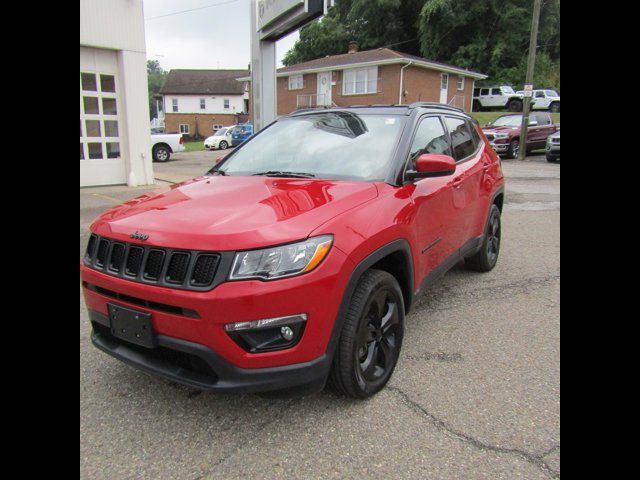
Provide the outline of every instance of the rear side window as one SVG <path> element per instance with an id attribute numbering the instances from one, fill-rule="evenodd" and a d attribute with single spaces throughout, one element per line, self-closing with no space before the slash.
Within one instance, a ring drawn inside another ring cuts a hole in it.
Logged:
<path id="1" fill-rule="evenodd" d="M 479 96 L 480 94 L 480 90 L 479 88 L 475 88 L 474 91 L 474 96 Z"/>
<path id="2" fill-rule="evenodd" d="M 475 145 L 476 149 L 482 142 L 482 140 L 474 124 L 470 122 L 466 122 L 468 123 L 468 128 L 470 129 Z"/>
<path id="3" fill-rule="evenodd" d="M 476 144 L 470 130 L 470 126 L 464 119 L 450 117 L 446 117 L 445 122 L 450 134 L 455 160 L 459 161 L 468 157 L 474 153 L 476 149 Z"/>
<path id="4" fill-rule="evenodd" d="M 415 171 L 415 164 L 416 160 L 420 155 L 430 153 L 443 154 L 450 155 L 450 147 L 448 137 L 440 119 L 437 117 L 425 117 L 420 123 L 417 129 L 411 148 L 408 168 Z"/>
<path id="5" fill-rule="evenodd" d="M 551 124 L 551 121 L 548 115 L 544 114 L 536 114 L 538 126 L 539 125 L 547 125 Z"/>
<path id="6" fill-rule="evenodd" d="M 481 89 L 481 95 L 489 95 L 489 89 L 485 88 Z"/>

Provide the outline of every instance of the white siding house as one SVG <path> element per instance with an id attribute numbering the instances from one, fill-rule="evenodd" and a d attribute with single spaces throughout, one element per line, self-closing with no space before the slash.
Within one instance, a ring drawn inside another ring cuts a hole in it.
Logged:
<path id="1" fill-rule="evenodd" d="M 115 184 L 141 185 L 154 183 L 154 176 L 151 162 L 145 39 L 142 0 L 80 0 L 80 187 Z"/>

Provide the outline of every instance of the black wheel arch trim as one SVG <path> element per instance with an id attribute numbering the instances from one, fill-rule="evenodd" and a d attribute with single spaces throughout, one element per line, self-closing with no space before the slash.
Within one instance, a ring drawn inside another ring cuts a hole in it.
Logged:
<path id="1" fill-rule="evenodd" d="M 336 317 L 326 353 L 329 358 L 332 358 L 338 343 L 342 328 L 349 306 L 352 296 L 362 275 L 370 268 L 378 262 L 389 255 L 399 252 L 405 255 L 408 267 L 405 273 L 405 281 L 407 281 L 411 291 L 407 296 L 403 289 L 403 296 L 405 303 L 405 312 L 409 313 L 414 297 L 414 282 L 413 257 L 409 243 L 406 239 L 398 239 L 387 244 L 374 251 L 356 265 L 350 277 L 344 292 L 337 316 Z"/>

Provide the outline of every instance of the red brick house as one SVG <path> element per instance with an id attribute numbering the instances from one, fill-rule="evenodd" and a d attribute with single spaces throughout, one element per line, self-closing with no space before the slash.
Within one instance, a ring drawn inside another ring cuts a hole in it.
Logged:
<path id="1" fill-rule="evenodd" d="M 197 136 L 206 138 L 223 126 L 228 126 L 248 121 L 248 114 L 249 97 L 247 82 L 239 82 L 235 80 L 240 76 L 249 74 L 249 70 L 187 70 L 175 69 L 170 71 L 161 90 L 165 129 L 166 133 L 182 133 L 187 136 L 192 137 Z"/>
<path id="2" fill-rule="evenodd" d="M 408 104 L 418 101 L 428 101 L 450 104 L 470 112 L 475 80 L 486 79 L 487 75 L 384 48 L 358 52 L 357 44 L 353 41 L 349 46 L 349 53 L 325 57 L 278 69 L 277 74 L 277 115 L 285 115 L 297 109 L 321 106 L 343 106 L 377 104 Z"/>

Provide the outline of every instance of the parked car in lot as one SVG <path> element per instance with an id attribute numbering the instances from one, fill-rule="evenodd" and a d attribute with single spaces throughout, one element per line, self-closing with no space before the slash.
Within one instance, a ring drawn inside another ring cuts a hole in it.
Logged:
<path id="1" fill-rule="evenodd" d="M 206 150 L 213 150 L 217 149 L 224 150 L 232 145 L 232 136 L 231 132 L 235 126 L 229 127 L 224 127 L 220 129 L 212 136 L 206 138 L 204 142 L 204 146 Z"/>
<path id="2" fill-rule="evenodd" d="M 319 391 L 327 382 L 334 390 L 356 398 L 368 398 L 386 385 L 398 361 L 405 332 L 405 317 L 418 296 L 462 259 L 470 269 L 486 273 L 495 267 L 500 250 L 504 179 L 498 156 L 484 139 L 476 122 L 463 111 L 445 105 L 423 102 L 405 106 L 339 108 L 299 112 L 282 117 L 232 152 L 205 175 L 138 198 L 104 212 L 90 227 L 91 235 L 80 267 L 83 293 L 92 325 L 92 343 L 99 349 L 137 368 L 202 390 L 255 392 L 300 386 Z"/>
<path id="3" fill-rule="evenodd" d="M 523 108 L 523 101 L 524 95 L 520 93 L 516 93 L 511 86 L 498 86 L 494 87 L 482 87 L 474 89 L 473 104 L 473 111 L 493 110 L 497 109 L 506 110 L 513 112 L 520 112 Z"/>
<path id="4" fill-rule="evenodd" d="M 244 124 L 238 124 L 231 130 L 232 142 L 231 146 L 235 147 L 241 144 L 245 141 L 249 139 L 253 134 L 253 125 L 248 123 Z"/>
<path id="5" fill-rule="evenodd" d="M 560 130 L 547 138 L 546 149 L 546 158 L 548 162 L 553 162 L 557 161 L 560 157 Z"/>
<path id="6" fill-rule="evenodd" d="M 532 99 L 531 110 L 548 110 L 552 112 L 560 112 L 560 95 L 554 90 L 533 90 L 532 95 Z M 524 91 L 519 91 L 516 93 L 524 95 Z"/>
<path id="7" fill-rule="evenodd" d="M 152 154 L 153 160 L 159 162 L 165 162 L 169 160 L 172 153 L 177 152 L 181 152 L 185 150 L 183 134 L 168 134 L 164 133 L 160 134 L 151 133 Z"/>
<path id="8" fill-rule="evenodd" d="M 495 119 L 484 127 L 483 131 L 495 151 L 500 154 L 505 154 L 510 158 L 517 158 L 521 145 L 521 132 L 522 114 L 506 114 Z M 560 129 L 553 121 L 550 114 L 545 112 L 536 112 L 530 114 L 526 145 L 527 152 L 537 148 L 544 148 L 548 137 Z"/>

